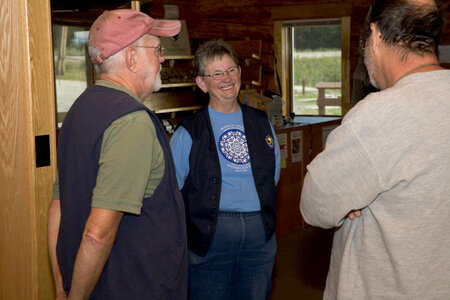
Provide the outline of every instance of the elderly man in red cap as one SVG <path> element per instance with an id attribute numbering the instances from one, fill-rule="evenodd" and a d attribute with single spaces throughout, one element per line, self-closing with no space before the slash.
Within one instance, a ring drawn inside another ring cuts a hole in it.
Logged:
<path id="1" fill-rule="evenodd" d="M 159 36 L 174 36 L 181 30 L 179 21 L 156 20 L 143 13 L 131 10 L 123 9 L 104 12 L 92 25 L 89 36 L 89 53 L 98 77 L 95 85 L 88 87 L 72 106 L 65 119 L 60 132 L 58 148 L 58 176 L 53 189 L 53 199 L 49 207 L 48 232 L 49 248 L 57 299 L 185 299 L 187 291 L 187 249 L 184 204 L 177 186 L 172 156 L 166 135 L 157 117 L 142 102 L 152 93 L 161 87 L 160 69 L 164 58 Z"/>

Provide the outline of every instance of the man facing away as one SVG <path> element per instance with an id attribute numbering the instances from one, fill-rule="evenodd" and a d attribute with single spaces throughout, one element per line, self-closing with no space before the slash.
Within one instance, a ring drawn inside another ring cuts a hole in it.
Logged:
<path id="1" fill-rule="evenodd" d="M 325 228 L 337 227 L 334 237 L 329 271 L 323 299 L 450 299 L 450 71 L 442 69 L 438 63 L 437 52 L 443 20 L 440 12 L 433 1 L 378 0 L 372 6 L 366 21 L 365 61 L 372 83 L 382 91 L 369 95 L 355 106 L 344 118 L 341 126 L 335 129 L 328 138 L 325 149 L 308 167 L 308 173 L 305 178 L 300 205 L 301 212 L 307 223 Z"/>
<path id="2" fill-rule="evenodd" d="M 98 74 L 96 84 L 88 88 L 75 102 L 65 118 L 60 134 L 58 148 L 58 177 L 54 187 L 53 199 L 49 208 L 48 233 L 50 256 L 58 299 L 185 299 L 187 291 L 187 248 L 184 204 L 177 185 L 172 156 L 166 135 L 156 116 L 141 103 L 151 94 L 161 87 L 160 68 L 164 58 L 159 36 L 174 36 L 181 30 L 179 21 L 154 20 L 147 15 L 133 10 L 124 9 L 104 12 L 92 25 L 89 36 L 89 53 Z"/>

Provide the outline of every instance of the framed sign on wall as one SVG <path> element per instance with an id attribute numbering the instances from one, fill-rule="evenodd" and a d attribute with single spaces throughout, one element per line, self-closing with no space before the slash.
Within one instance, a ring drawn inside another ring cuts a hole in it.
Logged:
<path id="1" fill-rule="evenodd" d="M 185 20 L 180 20 L 181 24 L 181 29 L 178 35 L 171 37 L 161 37 L 161 42 L 165 49 L 163 54 L 166 56 L 182 56 L 191 55 L 191 50 L 188 33 Z"/>

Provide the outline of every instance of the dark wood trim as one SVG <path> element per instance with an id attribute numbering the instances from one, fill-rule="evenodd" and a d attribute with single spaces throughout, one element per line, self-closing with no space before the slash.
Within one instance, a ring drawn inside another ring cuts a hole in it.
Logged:
<path id="1" fill-rule="evenodd" d="M 272 19 L 275 20 L 304 19 L 329 18 L 336 18 L 346 16 L 351 16 L 352 9 L 352 5 L 347 3 L 341 4 L 327 4 L 307 5 L 285 6 L 273 7 L 271 10 Z"/>

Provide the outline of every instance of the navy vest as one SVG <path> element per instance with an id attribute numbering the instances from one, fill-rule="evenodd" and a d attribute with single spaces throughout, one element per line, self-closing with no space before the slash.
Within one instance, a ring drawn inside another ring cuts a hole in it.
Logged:
<path id="1" fill-rule="evenodd" d="M 104 131 L 115 120 L 133 111 L 147 110 L 155 126 L 158 139 L 164 153 L 165 167 L 163 178 L 152 196 L 143 200 L 141 215 L 125 214 L 120 224 L 114 246 L 97 285 L 91 295 L 91 299 L 185 299 L 187 291 L 187 248 L 184 204 L 176 183 L 175 171 L 171 152 L 166 135 L 158 119 L 151 111 L 127 94 L 111 88 L 95 85 L 90 87 L 77 99 L 65 118 L 60 134 L 58 148 L 58 159 L 61 211 L 61 221 L 57 245 L 57 254 L 63 277 L 63 284 L 67 293 L 70 289 L 75 258 L 80 245 L 82 235 L 91 207 L 91 199 L 98 171 L 98 164 Z"/>
<path id="2" fill-rule="evenodd" d="M 198 255 L 202 256 L 206 255 L 214 236 L 218 216 L 221 187 L 221 172 L 219 159 L 207 106 L 204 110 L 182 121 L 180 126 L 184 127 L 190 135 L 193 142 L 189 158 L 190 170 L 183 187 L 182 192 L 185 203 L 187 220 L 188 240 L 189 249 Z M 242 111 L 245 131 L 251 163 L 252 172 L 260 202 L 266 237 L 266 241 L 270 239 L 274 232 L 275 224 L 276 186 L 274 181 L 275 169 L 275 160 L 274 149 L 267 146 L 266 137 L 273 137 L 269 122 L 264 112 L 245 105 L 240 105 Z"/>

